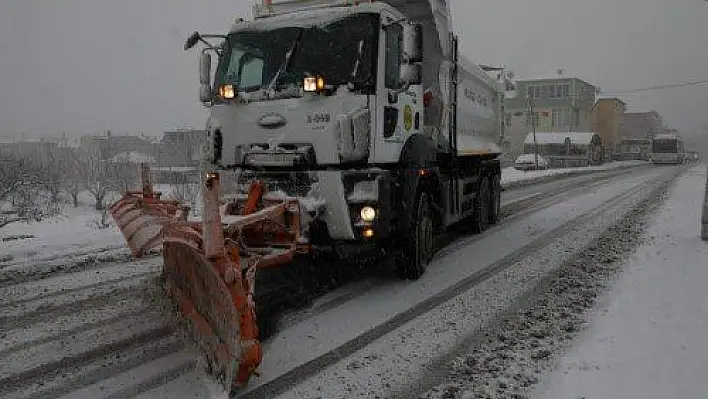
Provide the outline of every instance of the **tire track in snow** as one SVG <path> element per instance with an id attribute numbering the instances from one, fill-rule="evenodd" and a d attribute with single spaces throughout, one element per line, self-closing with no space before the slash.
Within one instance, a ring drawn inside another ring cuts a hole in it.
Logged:
<path id="1" fill-rule="evenodd" d="M 521 197 L 503 200 L 500 212 L 501 216 L 499 223 L 488 230 L 491 231 L 502 228 L 507 225 L 530 214 L 547 208 L 573 197 L 589 193 L 619 176 L 638 171 L 636 167 L 625 170 L 613 170 L 603 173 L 575 176 L 567 179 L 541 183 L 537 186 L 524 186 L 511 188 L 506 193 L 502 193 L 503 197 L 515 192 L 534 191 Z M 345 286 L 335 292 L 325 294 L 307 309 L 290 312 L 278 323 L 278 328 L 285 328 L 351 301 L 382 285 L 390 283 L 390 279 L 385 276 L 374 276 L 368 275 L 354 282 L 348 281 Z M 471 244 L 481 239 L 484 235 L 475 234 L 471 235 L 466 233 L 464 227 L 453 227 L 451 231 L 437 236 L 435 246 L 439 256 L 453 252 L 460 247 Z"/>
<path id="2" fill-rule="evenodd" d="M 102 384 L 149 363 L 174 356 L 180 352 L 183 358 L 191 360 L 171 364 L 168 369 L 178 368 L 180 375 L 194 366 L 194 352 L 185 352 L 184 340 L 169 327 L 159 280 L 162 260 L 142 259 L 134 262 L 93 264 L 89 267 L 77 266 L 73 270 L 53 269 L 37 274 L 26 274 L 15 284 L 0 285 L 0 339 L 0 359 L 0 396 L 11 398 L 57 397 L 91 386 L 98 386 L 102 396 L 106 395 Z M 150 373 L 144 371 L 144 376 L 138 376 L 132 380 L 139 381 Z M 161 378 L 165 383 L 170 379 Z"/>

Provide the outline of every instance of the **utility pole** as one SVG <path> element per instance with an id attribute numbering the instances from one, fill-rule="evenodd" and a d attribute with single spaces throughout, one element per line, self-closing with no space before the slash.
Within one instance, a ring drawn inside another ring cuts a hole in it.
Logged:
<path id="1" fill-rule="evenodd" d="M 529 107 L 529 114 L 531 118 L 532 131 L 533 137 L 534 150 L 535 170 L 539 170 L 538 159 L 538 150 L 536 134 L 536 118 L 534 112 L 534 99 L 530 96 L 528 97 Z"/>

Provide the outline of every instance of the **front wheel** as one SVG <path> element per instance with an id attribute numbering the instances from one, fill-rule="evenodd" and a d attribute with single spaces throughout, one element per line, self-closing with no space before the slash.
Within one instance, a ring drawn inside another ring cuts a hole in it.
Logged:
<path id="1" fill-rule="evenodd" d="M 478 195 L 474 202 L 473 229 L 474 233 L 482 233 L 489 227 L 491 204 L 491 197 L 489 179 L 485 176 L 481 182 Z"/>
<path id="2" fill-rule="evenodd" d="M 433 219 L 431 213 L 430 198 L 427 193 L 423 192 L 418 195 L 414 212 L 409 222 L 409 227 L 404 233 L 404 238 L 402 242 L 403 247 L 400 250 L 400 254 L 396 262 L 396 269 L 400 278 L 414 280 L 419 279 L 425 272 L 433 254 Z"/>

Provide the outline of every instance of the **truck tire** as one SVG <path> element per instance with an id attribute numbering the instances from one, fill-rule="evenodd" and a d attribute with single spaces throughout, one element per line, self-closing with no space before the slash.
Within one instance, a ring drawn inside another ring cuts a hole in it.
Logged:
<path id="1" fill-rule="evenodd" d="M 420 192 L 414 204 L 415 208 L 414 213 L 411 217 L 403 238 L 399 256 L 396 260 L 396 270 L 399 277 L 403 279 L 416 280 L 420 278 L 425 272 L 432 257 L 433 249 L 433 221 L 430 203 L 430 196 L 425 192 Z"/>
<path id="2" fill-rule="evenodd" d="M 495 174 L 492 179 L 490 188 L 491 192 L 491 202 L 489 219 L 489 223 L 492 225 L 497 224 L 500 218 L 501 206 L 501 193 L 502 189 L 501 184 L 501 177 L 499 174 Z"/>
<path id="3" fill-rule="evenodd" d="M 473 232 L 477 234 L 481 233 L 488 228 L 490 219 L 491 201 L 490 183 L 488 177 L 484 177 L 481 182 L 479 194 L 474 202 L 474 212 L 472 224 Z"/>

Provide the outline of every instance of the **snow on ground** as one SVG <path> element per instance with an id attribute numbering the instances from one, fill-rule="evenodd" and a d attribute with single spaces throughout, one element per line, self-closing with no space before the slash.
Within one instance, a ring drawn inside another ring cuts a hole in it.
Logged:
<path id="1" fill-rule="evenodd" d="M 10 237 L 27 235 L 33 238 L 16 239 L 4 241 L 0 250 L 0 269 L 8 265 L 20 264 L 26 262 L 34 262 L 72 255 L 82 255 L 94 252 L 126 248 L 124 240 L 122 235 L 109 215 L 106 220 L 110 226 L 103 228 L 99 228 L 102 217 L 101 212 L 96 210 L 90 197 L 82 193 L 79 207 L 75 208 L 67 204 L 58 215 L 44 218 L 41 222 L 15 222 L 0 229 L 0 237 L 6 240 Z"/>
<path id="2" fill-rule="evenodd" d="M 512 167 L 507 167 L 502 170 L 502 184 L 506 185 L 517 182 L 522 181 L 532 180 L 565 174 L 575 174 L 585 172 L 606 170 L 639 165 L 647 165 L 647 162 L 643 161 L 619 161 L 596 166 L 584 167 L 562 168 L 533 171 L 523 171 L 517 170 Z"/>
<path id="3" fill-rule="evenodd" d="M 708 348 L 705 344 L 706 331 L 708 331 L 708 297 L 704 288 L 708 285 L 708 243 L 700 240 L 700 217 L 706 179 L 705 165 L 693 168 L 678 180 L 670 196 L 653 219 L 648 231 L 650 239 L 638 249 L 613 287 L 604 297 L 591 315 L 590 327 L 578 337 L 576 345 L 561 358 L 555 371 L 544 377 L 536 392 L 536 397 L 545 399 L 564 398 L 624 398 L 706 398 L 707 391 L 705 377 L 708 366 Z"/>
<path id="4" fill-rule="evenodd" d="M 40 221 L 15 222 L 0 229 L 0 239 L 4 239 L 0 247 L 0 269 L 8 270 L 28 264 L 60 259 L 66 257 L 82 257 L 99 255 L 108 260 L 129 253 L 125 240 L 109 213 L 106 217 L 107 227 L 100 227 L 103 213 L 95 209 L 93 197 L 87 192 L 82 192 L 79 197 L 79 207 L 75 208 L 69 204 L 65 204 L 58 215 L 47 217 Z M 164 184 L 155 186 L 155 190 L 163 192 L 165 198 L 174 198 L 175 188 Z M 197 200 L 198 193 L 194 190 L 188 191 L 183 187 L 178 191 L 189 200 Z M 120 197 L 113 193 L 106 197 L 105 204 L 111 204 Z M 9 239 L 18 236 L 32 236 L 27 238 Z M 195 219 L 193 211 L 191 219 Z"/>

